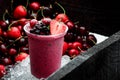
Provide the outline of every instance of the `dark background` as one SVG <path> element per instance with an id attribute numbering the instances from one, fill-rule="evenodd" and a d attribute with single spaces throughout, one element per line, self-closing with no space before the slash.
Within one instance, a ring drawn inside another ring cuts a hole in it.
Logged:
<path id="1" fill-rule="evenodd" d="M 119 11 L 120 9 L 118 1 L 112 0 L 113 1 L 107 0 L 57 0 L 57 2 L 58 2 L 65 8 L 66 12 L 66 13 L 70 18 L 71 20 L 75 22 L 78 21 L 80 22 L 81 26 L 85 26 L 89 28 L 90 30 L 90 31 L 105 35 L 109 36 L 113 34 L 118 31 L 119 31 L 120 27 L 120 11 Z M 0 19 L 2 19 L 3 11 L 4 13 L 5 9 L 10 8 L 9 5 L 10 7 L 10 1 L 12 0 L 0 0 Z M 18 3 L 23 5 L 27 3 L 25 2 L 28 0 L 14 0 L 15 2 L 14 6 L 18 5 Z M 40 3 L 44 5 L 45 4 L 49 3 L 50 0 L 37 0 L 41 2 Z M 32 0 L 30 0 L 31 3 Z"/>

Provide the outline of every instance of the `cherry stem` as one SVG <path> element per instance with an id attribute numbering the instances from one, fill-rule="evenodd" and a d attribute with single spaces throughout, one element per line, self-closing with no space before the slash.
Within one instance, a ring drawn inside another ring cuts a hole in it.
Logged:
<path id="1" fill-rule="evenodd" d="M 7 9 L 6 9 L 3 15 L 3 19 L 5 22 L 5 17 L 6 13 L 8 13 Z"/>
<path id="2" fill-rule="evenodd" d="M 63 6 L 57 2 L 54 3 L 56 4 L 62 9 L 64 14 L 66 14 L 66 12 Z"/>
<path id="3" fill-rule="evenodd" d="M 71 56 L 70 59 L 72 59 L 76 57 L 77 55 L 75 55 L 75 54 Z"/>
<path id="4" fill-rule="evenodd" d="M 74 21 L 74 24 L 78 24 L 79 22 L 80 21 L 76 21 L 75 23 Z"/>
<path id="5" fill-rule="evenodd" d="M 82 51 L 82 49 L 78 46 L 79 51 Z"/>
<path id="6" fill-rule="evenodd" d="M 37 16 L 38 12 L 35 17 L 34 15 L 33 15 L 34 19 L 37 19 Z M 35 14 L 33 11 L 32 10 L 32 14 Z"/>
<path id="7" fill-rule="evenodd" d="M 13 22 L 8 26 L 8 30 L 10 30 L 10 27 L 17 22 L 22 21 L 20 20 L 20 19 Z M 32 19 L 28 19 L 26 20 L 30 20 Z"/>
<path id="8" fill-rule="evenodd" d="M 21 36 L 14 41 L 14 42 L 7 46 L 7 48 L 8 48 L 14 44 L 16 42 L 22 38 L 24 36 Z"/>
<path id="9" fill-rule="evenodd" d="M 18 20 L 13 22 L 8 26 L 8 30 L 10 30 L 10 27 L 15 23 L 21 20 Z"/>
<path id="10" fill-rule="evenodd" d="M 5 20 L 5 15 L 7 14 L 11 17 L 12 17 L 8 12 L 8 10 L 6 9 L 3 15 L 3 19 L 5 22 L 6 18 Z"/>
<path id="11" fill-rule="evenodd" d="M 37 12 L 36 15 L 37 13 L 36 17 L 37 19 L 38 15 L 39 11 L 40 13 L 41 6 L 40 8 Z"/>
<path id="12" fill-rule="evenodd" d="M 4 43 L 1 41 L 5 41 L 4 40 L 0 35 L 0 43 Z"/>
<path id="13" fill-rule="evenodd" d="M 50 4 L 50 8 L 52 8 L 52 4 Z"/>
<path id="14" fill-rule="evenodd" d="M 15 1 L 11 0 L 11 12 L 13 9 L 13 2 Z"/>
<path id="15" fill-rule="evenodd" d="M 42 7 L 41 8 L 41 14 L 43 17 L 44 19 L 45 17 L 43 11 L 44 10 L 44 6 Z"/>
<path id="16" fill-rule="evenodd" d="M 29 0 L 27 0 L 26 7 L 27 8 L 29 4 Z"/>

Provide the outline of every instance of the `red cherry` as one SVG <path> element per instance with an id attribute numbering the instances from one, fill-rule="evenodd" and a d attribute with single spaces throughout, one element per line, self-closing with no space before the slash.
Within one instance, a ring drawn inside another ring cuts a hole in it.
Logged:
<path id="1" fill-rule="evenodd" d="M 59 14 L 55 17 L 55 20 L 64 22 L 65 24 L 68 20 L 69 22 L 69 19 L 67 15 L 63 13 Z"/>
<path id="2" fill-rule="evenodd" d="M 13 14 L 14 18 L 18 19 L 23 18 L 27 16 L 27 12 L 26 8 L 22 5 L 18 5 L 15 9 Z"/>
<path id="3" fill-rule="evenodd" d="M 73 42 L 73 44 L 72 48 L 77 49 L 81 51 L 82 47 L 82 43 L 75 41 L 77 42 Z"/>
<path id="4" fill-rule="evenodd" d="M 23 52 L 22 52 L 16 56 L 15 59 L 16 62 L 20 62 L 24 60 L 28 55 L 27 53 Z"/>
<path id="5" fill-rule="evenodd" d="M 19 19 L 18 21 L 14 20 L 11 20 L 9 24 L 9 25 L 13 26 L 18 26 L 19 24 Z M 13 25 L 11 25 L 11 24 L 12 24 Z M 8 27 L 9 29 L 9 26 Z"/>
<path id="6" fill-rule="evenodd" d="M 73 45 L 72 41 L 71 43 L 70 41 L 68 44 L 68 49 L 72 49 Z"/>
<path id="7" fill-rule="evenodd" d="M 38 21 L 35 19 L 31 19 L 30 22 L 30 27 L 33 28 Z"/>
<path id="8" fill-rule="evenodd" d="M 4 76 L 6 74 L 6 70 L 4 65 L 0 64 L 0 78 Z"/>
<path id="9" fill-rule="evenodd" d="M 68 43 L 64 41 L 63 46 L 63 53 L 64 55 L 67 50 L 68 48 Z"/>
<path id="10" fill-rule="evenodd" d="M 8 54 L 12 56 L 17 54 L 17 50 L 14 48 L 10 48 L 8 53 L 10 53 Z"/>
<path id="11" fill-rule="evenodd" d="M 22 18 L 17 22 L 21 25 L 24 26 L 28 20 L 26 18 Z"/>
<path id="12" fill-rule="evenodd" d="M 40 3 L 38 2 L 32 2 L 32 4 L 31 2 L 29 6 L 30 8 L 30 9 L 34 11 L 38 11 L 40 8 Z"/>
<path id="13" fill-rule="evenodd" d="M 51 21 L 51 18 L 46 18 L 46 17 L 40 20 L 44 23 L 44 24 L 49 25 Z"/>
<path id="14" fill-rule="evenodd" d="M 72 30 L 74 27 L 74 23 L 71 21 L 67 21 L 65 24 L 68 26 L 69 30 Z"/>
<path id="15" fill-rule="evenodd" d="M 72 58 L 73 58 L 79 54 L 81 53 L 76 49 L 70 49 L 68 53 L 68 55 Z"/>
<path id="16" fill-rule="evenodd" d="M 17 26 L 20 31 L 22 32 L 23 28 L 23 26 L 21 25 L 19 25 Z"/>
<path id="17" fill-rule="evenodd" d="M 11 27 L 7 32 L 9 38 L 17 39 L 18 38 L 22 35 L 21 34 L 20 30 L 16 27 Z"/>

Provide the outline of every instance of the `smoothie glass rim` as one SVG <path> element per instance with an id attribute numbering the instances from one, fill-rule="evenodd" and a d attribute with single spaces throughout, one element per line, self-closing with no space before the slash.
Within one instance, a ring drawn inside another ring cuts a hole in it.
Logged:
<path id="1" fill-rule="evenodd" d="M 28 24 L 25 24 L 23 28 L 26 33 L 30 35 L 40 37 L 44 38 L 51 37 L 58 37 L 62 36 L 66 34 L 68 30 L 68 26 L 66 24 L 65 28 L 66 26 L 66 30 L 62 33 L 49 35 L 38 35 L 31 33 L 30 32 L 31 27 L 30 29 L 30 23 L 26 23 Z"/>

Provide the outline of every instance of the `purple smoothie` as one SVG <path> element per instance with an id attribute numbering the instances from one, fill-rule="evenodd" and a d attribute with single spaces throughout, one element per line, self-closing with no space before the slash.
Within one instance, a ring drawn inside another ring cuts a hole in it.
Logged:
<path id="1" fill-rule="evenodd" d="M 31 72 L 35 77 L 40 78 L 46 78 L 58 69 L 59 69 L 61 65 L 61 61 L 62 53 L 63 45 L 64 37 L 67 32 L 68 28 L 66 26 L 66 31 L 63 33 L 62 33 L 55 35 L 39 35 L 33 34 L 28 31 L 30 31 L 30 27 L 28 23 L 27 25 L 24 26 L 24 29 L 26 33 L 28 36 L 29 50 L 30 58 Z"/>

